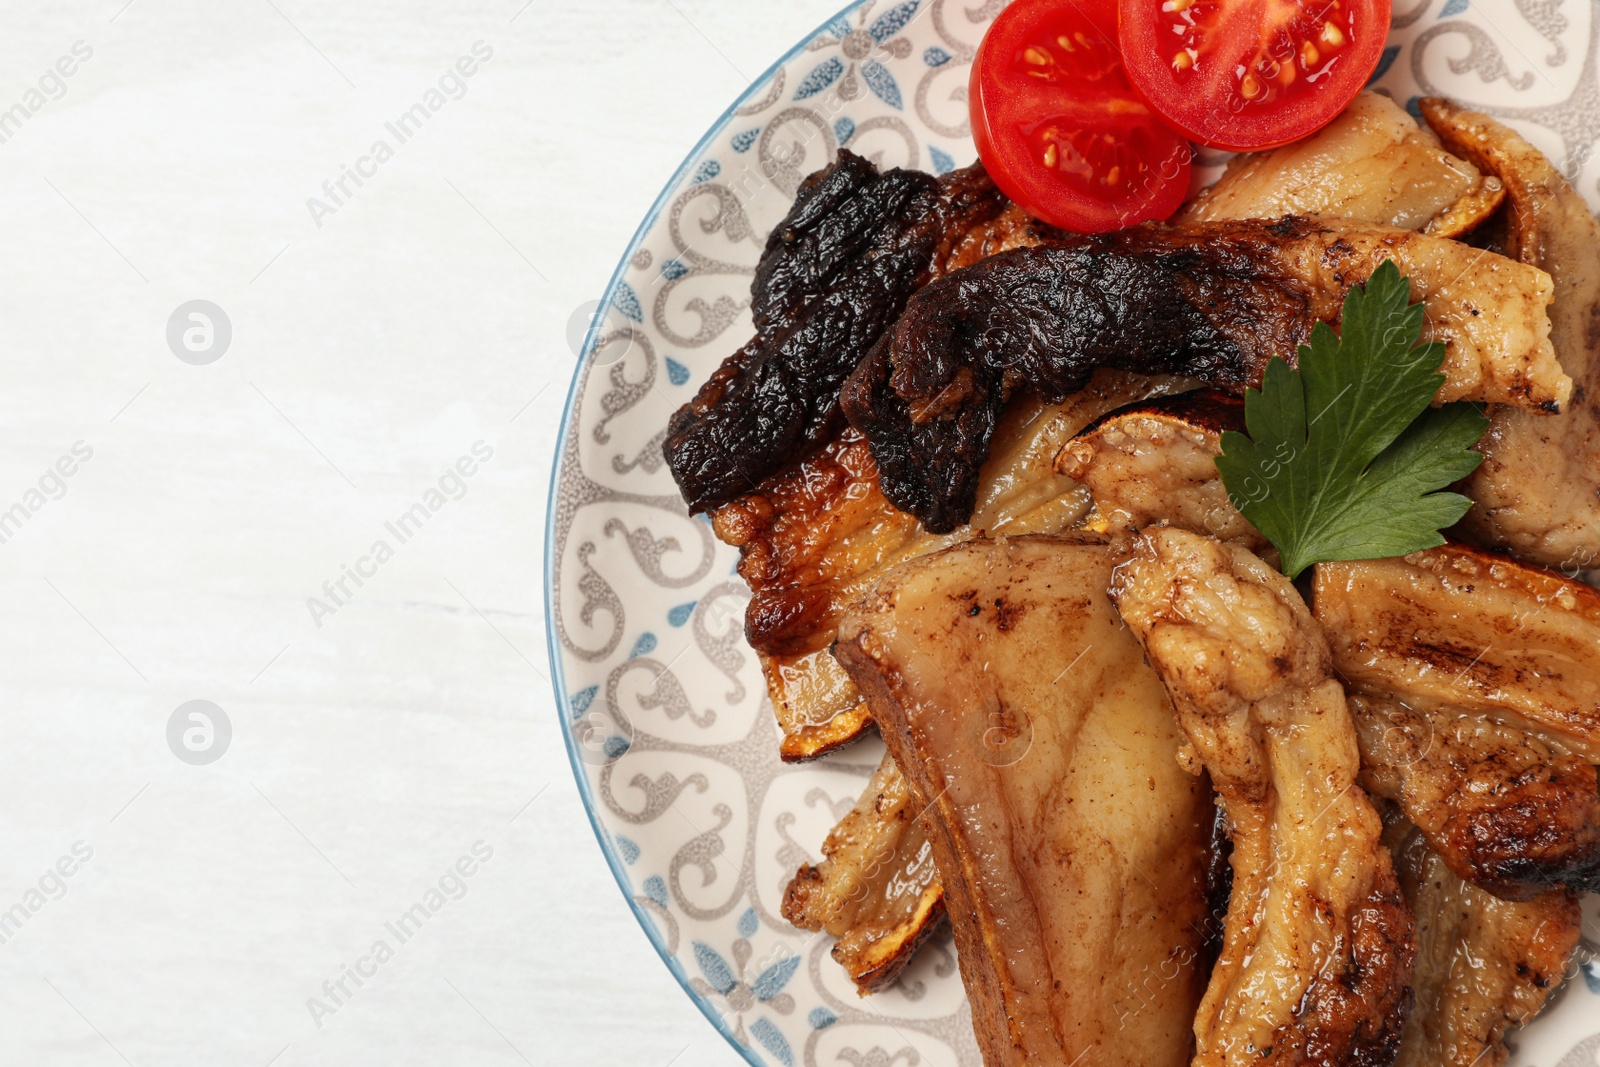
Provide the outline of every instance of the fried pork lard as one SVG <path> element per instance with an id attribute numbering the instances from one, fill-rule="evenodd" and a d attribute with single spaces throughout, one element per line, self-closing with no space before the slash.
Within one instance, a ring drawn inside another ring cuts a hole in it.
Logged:
<path id="1" fill-rule="evenodd" d="M 1420 230 L 1440 237 L 1454 237 L 1477 224 L 1504 200 L 1504 186 L 1497 178 L 1483 176 L 1476 166 L 1443 150 L 1436 135 L 1418 126 L 1408 113 L 1387 97 L 1371 90 L 1360 93 L 1341 116 L 1312 136 L 1269 151 L 1235 156 L 1220 179 L 1184 207 L 1173 221 L 1182 223 L 1244 218 L 1278 218 L 1287 215 L 1314 215 Z"/>
<path id="2" fill-rule="evenodd" d="M 802 866 L 787 887 L 782 907 L 783 916 L 797 928 L 829 932 L 837 939 L 831 953 L 864 994 L 888 988 L 945 914 L 942 888 L 936 876 L 931 847 L 920 817 L 923 805 L 912 796 L 910 786 L 888 754 L 854 809 L 831 830 L 823 845 L 823 861 Z"/>
<path id="3" fill-rule="evenodd" d="M 1204 981 L 1200 959 L 1205 931 L 1205 879 L 1212 813 L 1205 782 L 1182 772 L 1176 759 L 1180 737 L 1166 695 L 1104 595 L 1114 559 L 1105 545 L 1042 537 L 970 542 L 908 563 L 886 574 L 842 623 L 837 653 L 867 697 L 891 752 L 927 809 L 929 835 L 957 941 L 958 957 L 986 1067 L 1060 1067 L 1088 1063 L 1117 1067 L 1179 1067 L 1190 1060 L 1189 1024 Z"/>
<path id="4" fill-rule="evenodd" d="M 1330 639 L 1335 666 L 1355 695 L 1368 785 L 1398 803 L 1456 874 L 1506 898 L 1527 898 L 1554 884 L 1600 889 L 1600 793 L 1595 766 L 1600 760 L 1600 592 L 1554 573 L 1458 545 L 1448 545 L 1393 559 L 1318 564 L 1312 604 Z"/>
<path id="5" fill-rule="evenodd" d="M 1417 917 L 1417 952 L 1412 977 L 1415 1001 L 1394 1067 L 1499 1067 L 1509 1054 L 1503 1039 L 1511 1028 L 1525 1024 L 1539 1012 L 1559 986 L 1582 929 L 1578 898 L 1569 890 L 1551 890 L 1525 902 L 1506 902 L 1456 877 L 1422 837 L 1402 821 L 1387 834 L 1395 839 L 1394 851 L 1403 889 Z"/>
<path id="6" fill-rule="evenodd" d="M 753 490 L 761 480 L 835 437 L 840 427 L 837 398 L 840 381 L 900 313 L 908 296 L 929 278 L 932 270 L 961 247 L 969 230 L 994 222 L 1008 204 L 981 169 L 972 168 L 937 179 L 927 173 L 897 169 L 881 173 L 865 159 L 842 150 L 836 163 L 805 180 L 788 215 L 770 235 L 751 290 L 757 336 L 722 364 L 695 396 L 672 416 L 663 448 L 667 463 L 691 511 L 707 510 Z"/>
<path id="7" fill-rule="evenodd" d="M 1546 419 L 1513 407 L 1491 408 L 1491 428 L 1478 447 L 1486 458 L 1464 487 L 1476 503 L 1464 524 L 1482 543 L 1505 548 L 1523 559 L 1559 568 L 1570 574 L 1600 565 L 1600 225 L 1581 196 L 1535 147 L 1495 120 L 1436 98 L 1422 101 L 1423 114 L 1448 147 L 1499 178 L 1508 190 L 1508 210 L 1502 247 L 1508 256 L 1547 272 L 1554 281 L 1550 336 L 1558 359 L 1577 385 L 1559 415 Z M 1485 311 L 1500 314 L 1492 304 Z"/>
<path id="8" fill-rule="evenodd" d="M 1181 530 L 1157 527 L 1138 537 L 1112 588 L 1113 599 L 1170 693 L 1194 760 L 1209 772 L 1232 828 L 1233 885 L 1219 958 L 1195 1021 L 1196 1067 L 1382 1063 L 1394 1055 L 1408 1003 L 1414 927 L 1381 836 L 1382 822 L 1355 781 L 1359 765 L 1355 732 L 1320 629 L 1290 582 L 1247 550 Z"/>

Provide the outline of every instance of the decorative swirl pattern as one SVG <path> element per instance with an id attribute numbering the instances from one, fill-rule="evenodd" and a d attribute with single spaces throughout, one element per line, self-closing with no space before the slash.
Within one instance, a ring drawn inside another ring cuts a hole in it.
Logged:
<path id="1" fill-rule="evenodd" d="M 750 243 L 759 251 L 759 245 L 742 204 L 732 189 L 708 181 L 693 186 L 673 202 L 667 222 L 675 255 L 665 263 L 657 280 L 659 285 L 652 309 L 652 322 L 663 339 L 674 345 L 689 348 L 703 347 L 723 334 L 748 304 L 748 299 L 737 299 L 721 291 L 709 303 L 700 296 L 691 296 L 684 304 L 678 316 L 671 315 L 671 305 L 676 291 L 707 276 L 730 275 L 744 277 L 751 275 L 754 266 L 715 259 L 700 252 L 683 234 L 683 219 L 694 205 L 709 198 L 713 205 L 713 213 L 697 220 L 702 238 L 720 234 L 730 245 L 729 253 L 742 253 L 741 244 Z M 685 314 L 698 318 L 694 333 L 683 334 L 670 323 Z"/>
<path id="2" fill-rule="evenodd" d="M 1554 49 L 1545 60 L 1546 66 L 1555 67 L 1565 64 L 1568 55 L 1566 46 L 1561 38 L 1568 26 L 1568 20 L 1559 11 L 1562 0 L 1515 0 L 1517 7 L 1529 25 L 1550 43 Z"/>
<path id="3" fill-rule="evenodd" d="M 697 644 L 709 662 L 724 674 L 732 685 L 723 698 L 730 704 L 740 704 L 745 698 L 747 689 L 737 674 L 746 661 L 748 646 L 744 640 L 741 625 L 745 606 L 751 598 L 748 587 L 741 582 L 729 582 L 709 589 L 696 606 L 692 619 L 693 633 Z"/>
<path id="4" fill-rule="evenodd" d="M 696 713 L 676 676 L 670 671 L 670 666 L 648 657 L 639 657 L 628 661 L 612 673 L 607 682 L 607 702 L 614 708 L 619 704 L 618 692 L 622 678 L 629 673 L 640 669 L 654 674 L 650 688 L 638 695 L 638 706 L 644 710 L 660 709 L 670 721 L 686 717 L 697 726 L 708 727 L 716 721 L 716 712 L 710 709 L 701 714 Z"/>
<path id="5" fill-rule="evenodd" d="M 791 201 L 804 176 L 824 165 L 837 155 L 838 141 L 834 127 L 824 116 L 811 108 L 792 107 L 775 115 L 761 135 L 757 148 L 763 174 L 785 195 Z M 809 148 L 820 137 L 822 153 L 812 153 Z M 806 130 L 805 135 L 795 135 L 793 125 Z"/>
<path id="6" fill-rule="evenodd" d="M 695 773 L 681 781 L 670 771 L 653 778 L 643 773 L 635 773 L 627 784 L 644 795 L 645 805 L 637 811 L 628 809 L 614 796 L 612 784 L 615 764 L 608 764 L 601 772 L 601 794 L 611 814 L 627 822 L 638 824 L 653 822 L 671 808 L 681 793 L 691 786 L 703 794 L 710 786 L 705 774 Z"/>
<path id="7" fill-rule="evenodd" d="M 1418 36 L 1412 50 L 1411 66 L 1417 83 L 1425 95 L 1452 95 L 1508 122 L 1533 130 L 1542 127 L 1557 132 L 1566 148 L 1560 167 L 1569 180 L 1583 187 L 1582 174 L 1593 165 L 1600 145 L 1600 12 L 1591 2 L 1583 42 L 1555 39 L 1557 50 L 1547 58 L 1551 67 L 1566 63 L 1568 43 L 1582 48 L 1584 59 L 1570 93 L 1554 103 L 1518 106 L 1505 103 L 1501 93 L 1491 100 L 1481 100 L 1467 85 L 1455 84 L 1443 85 L 1428 76 L 1425 56 L 1440 38 L 1459 33 L 1471 43 L 1467 57 L 1448 59 L 1449 70 L 1459 75 L 1471 70 L 1487 83 L 1503 78 L 1515 91 L 1524 92 L 1535 86 L 1536 76 L 1531 71 L 1512 79 L 1499 46 L 1479 27 L 1463 20 L 1443 22 Z M 1519 0 L 1518 8 L 1539 13 L 1539 20 L 1532 25 L 1545 35 L 1568 20 L 1554 12 L 1554 5 L 1528 0 Z M 1532 54 L 1533 49 L 1519 50 L 1519 55 Z M 1554 85 L 1553 77 L 1544 74 L 1544 80 Z"/>
<path id="8" fill-rule="evenodd" d="M 670 863 L 669 882 L 675 900 L 689 918 L 703 921 L 712 920 L 730 913 L 746 893 L 742 878 L 736 879 L 732 893 L 723 904 L 710 908 L 704 908 L 694 903 L 684 891 L 681 879 L 685 869 L 693 867 L 699 874 L 702 887 L 712 885 L 725 875 L 719 871 L 718 861 L 727 849 L 721 833 L 733 820 L 733 810 L 726 804 L 719 803 L 713 807 L 713 815 L 718 821 L 716 826 L 700 833 L 674 855 Z"/>
<path id="9" fill-rule="evenodd" d="M 1418 38 L 1413 54 L 1413 68 L 1419 84 L 1423 86 L 1427 95 L 1437 95 L 1439 91 L 1428 78 L 1422 63 L 1428 48 L 1438 37 L 1446 35 L 1459 35 L 1466 38 L 1470 46 L 1467 56 L 1447 60 L 1450 70 L 1457 76 L 1473 70 L 1485 84 L 1503 79 L 1516 91 L 1525 91 L 1533 85 L 1535 75 L 1529 71 L 1513 77 L 1506 64 L 1500 48 L 1488 33 L 1475 24 L 1464 21 L 1455 21 L 1436 26 L 1426 31 Z"/>
<path id="10" fill-rule="evenodd" d="M 869 159 L 882 170 L 897 167 L 915 169 L 921 166 L 920 150 L 917 138 L 909 124 L 896 116 L 879 116 L 859 123 L 856 127 L 851 148 Z M 872 138 L 872 134 L 880 130 L 888 132 L 894 136 L 889 142 L 878 146 L 882 138 Z"/>
<path id="11" fill-rule="evenodd" d="M 1416 0 L 1413 7 L 1405 11 L 1396 10 L 1392 13 L 1391 22 L 1392 28 L 1397 29 L 1411 26 L 1421 18 L 1431 4 L 1433 0 Z"/>
<path id="12" fill-rule="evenodd" d="M 968 67 L 946 59 L 924 73 L 918 83 L 915 96 L 915 107 L 917 115 L 924 125 L 939 135 L 954 139 L 964 139 L 971 135 L 971 126 L 968 111 Z M 933 97 L 937 85 L 945 94 L 944 98 L 936 102 Z M 934 112 L 937 103 L 938 115 Z"/>
<path id="13" fill-rule="evenodd" d="M 845 10 L 745 96 L 700 157 L 689 162 L 626 257 L 606 301 L 610 324 L 580 362 L 562 441 L 550 516 L 548 600 L 558 691 L 581 789 L 602 827 L 602 842 L 651 937 L 752 1063 L 785 1067 L 974 1067 L 981 1064 L 949 941 L 927 945 L 895 990 L 862 1001 L 828 956 L 829 939 L 795 932 L 777 914 L 787 872 L 808 859 L 870 773 L 869 756 L 844 754 L 819 767 L 785 767 L 777 761 L 770 714 L 740 627 L 749 592 L 733 574 L 734 552 L 714 540 L 708 523 L 688 516 L 658 455 L 665 418 L 748 332 L 748 283 L 769 229 L 781 218 L 800 181 L 847 145 L 889 166 L 954 167 L 971 159 L 964 87 L 977 43 L 1006 0 L 871 0 Z M 1378 84 L 1404 103 L 1420 92 L 1452 95 L 1548 139 L 1559 136 L 1568 173 L 1600 203 L 1600 6 L 1569 0 L 1397 0 L 1392 42 L 1401 53 Z M 1572 1012 L 1560 1006 L 1539 1027 L 1565 1027 L 1545 1063 L 1569 1049 L 1561 1067 L 1597 1067 L 1593 998 Z M 1599 969 L 1572 982 L 1565 999 L 1600 995 Z M 1220 167 L 1224 156 L 1206 152 L 1202 165 Z"/>
<path id="14" fill-rule="evenodd" d="M 604 354 L 610 349 L 621 346 L 623 355 L 609 365 L 607 373 L 611 388 L 601 398 L 602 415 L 593 425 L 591 435 L 596 444 L 610 443 L 609 427 L 612 420 L 636 406 L 655 387 L 656 363 L 653 345 L 645 333 L 629 328 L 604 334 L 597 342 L 597 351 Z M 642 365 L 645 377 L 635 382 L 627 379 L 628 366 Z M 636 351 L 643 359 L 634 359 Z"/>
<path id="15" fill-rule="evenodd" d="M 662 564 L 666 556 L 683 552 L 678 538 L 670 535 L 658 539 L 648 527 L 629 528 L 621 518 L 613 517 L 605 521 L 602 532 L 608 538 L 616 534 L 624 536 L 632 555 L 645 575 L 659 586 L 670 589 L 692 586 L 706 575 L 713 564 L 716 549 L 714 538 L 707 526 L 697 523 L 689 525 L 700 537 L 702 553 L 693 572 L 679 577 L 666 574 Z M 681 514 L 683 509 L 680 501 L 678 510 Z"/>
<path id="16" fill-rule="evenodd" d="M 612 587 L 590 563 L 597 545 L 593 542 L 584 542 L 578 550 L 578 560 L 581 570 L 577 585 L 584 602 L 578 617 L 585 626 L 593 628 L 597 614 L 604 612 L 613 620 L 611 635 L 599 649 L 582 649 L 564 634 L 564 645 L 582 658 L 593 661 L 604 659 L 617 647 L 620 641 L 625 619 L 621 601 Z"/>
<path id="17" fill-rule="evenodd" d="M 664 464 L 662 445 L 666 436 L 666 429 L 653 436 L 633 458 L 627 459 L 619 454 L 613 456 L 611 461 L 613 472 L 620 474 L 626 474 L 641 468 L 646 474 L 655 474 Z"/>

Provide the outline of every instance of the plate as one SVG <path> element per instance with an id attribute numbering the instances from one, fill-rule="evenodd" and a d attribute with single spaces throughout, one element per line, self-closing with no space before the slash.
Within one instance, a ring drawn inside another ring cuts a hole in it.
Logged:
<path id="1" fill-rule="evenodd" d="M 723 359 L 753 333 L 747 306 L 750 279 L 767 232 L 784 216 L 799 182 L 846 146 L 879 164 L 943 172 L 972 161 L 964 91 L 973 50 L 1004 0 L 866 0 L 847 8 L 783 57 L 711 127 L 651 208 L 597 307 L 567 403 L 549 499 L 546 580 L 553 679 L 577 782 L 607 861 L 638 921 L 690 998 L 753 1065 L 789 1067 L 982 1067 L 949 939 L 927 945 L 894 990 L 862 999 L 828 954 L 831 938 L 793 930 L 778 914 L 784 885 L 856 798 L 883 753 L 876 739 L 798 768 L 779 763 L 776 730 L 755 656 L 742 639 L 742 616 L 749 594 L 735 573 L 736 552 L 716 541 L 704 517 L 689 517 L 659 454 L 666 421 Z M 1396 0 L 1395 28 L 1380 63 L 1376 85 L 1404 104 L 1428 94 L 1448 95 L 1506 120 L 1551 157 L 1600 206 L 1600 4 L 1571 0 Z M 1600 963 L 1583 963 L 1543 1017 L 1517 1035 L 1513 1065 L 1600 1066 Z M 1589 899 L 1583 961 L 1600 954 L 1597 898 Z M 1220 166 L 1221 156 L 1205 155 L 1202 170 Z"/>

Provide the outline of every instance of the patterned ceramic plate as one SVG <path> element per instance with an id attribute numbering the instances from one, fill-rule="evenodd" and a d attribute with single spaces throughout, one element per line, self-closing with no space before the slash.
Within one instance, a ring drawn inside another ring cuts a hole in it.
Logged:
<path id="1" fill-rule="evenodd" d="M 800 180 L 846 146 L 880 164 L 944 172 L 973 159 L 963 94 L 974 46 L 1005 0 L 863 0 L 842 12 L 773 67 L 710 130 L 663 192 L 628 248 L 603 300 L 604 317 L 591 329 L 568 401 L 549 511 L 547 586 L 552 665 L 574 770 L 603 850 L 637 919 L 691 998 L 752 1064 L 818 1067 L 979 1067 L 962 989 L 949 942 L 928 945 L 894 990 L 862 1000 L 828 954 L 830 938 L 796 932 L 778 914 L 784 884 L 856 797 L 881 755 L 881 744 L 869 741 L 808 766 L 783 766 L 757 660 L 744 643 L 740 624 L 748 592 L 734 573 L 735 551 L 714 541 L 708 521 L 688 516 L 659 454 L 666 420 L 720 361 L 753 332 L 747 308 L 750 277 L 769 229 L 784 215 Z M 1563 167 L 1594 204 L 1600 204 L 1600 4 L 1590 0 L 1396 0 L 1395 30 L 1379 66 L 1378 85 L 1400 102 L 1442 93 L 1507 119 Z M 1581 965 L 1547 1015 L 1517 1037 L 1516 1065 L 1596 1067 L 1600 1058 L 1600 964 Z M 1600 930 L 1590 899 L 1584 960 L 1595 956 Z"/>

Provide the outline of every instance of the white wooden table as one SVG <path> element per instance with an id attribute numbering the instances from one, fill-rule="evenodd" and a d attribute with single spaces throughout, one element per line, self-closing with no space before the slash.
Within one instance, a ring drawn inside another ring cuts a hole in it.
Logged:
<path id="1" fill-rule="evenodd" d="M 607 873 L 570 779 L 546 674 L 541 579 L 545 496 L 558 420 L 574 360 L 566 339 L 573 310 L 598 294 L 637 222 L 690 145 L 753 76 L 829 14 L 840 0 L 683 0 L 311 3 L 307 0 L 35 0 L 0 15 L 0 194 L 6 207 L 0 267 L 0 595 L 6 607 L 0 674 L 5 729 L 0 794 L 0 1064 L 585 1064 L 739 1064 L 656 959 Z M 222 709 L 205 720 L 174 713 L 196 699 Z"/>

